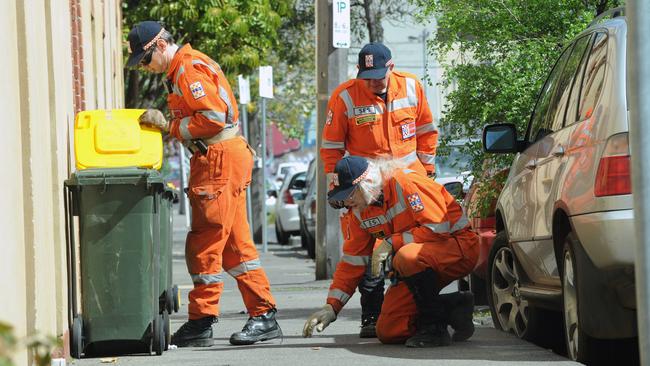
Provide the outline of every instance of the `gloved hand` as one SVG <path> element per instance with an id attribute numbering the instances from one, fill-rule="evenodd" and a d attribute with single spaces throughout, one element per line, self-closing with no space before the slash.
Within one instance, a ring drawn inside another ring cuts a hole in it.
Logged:
<path id="1" fill-rule="evenodd" d="M 164 132 L 169 132 L 169 123 L 166 119 L 161 111 L 156 109 L 147 109 L 139 118 L 139 123 L 144 124 L 148 124 L 159 129 Z"/>
<path id="2" fill-rule="evenodd" d="M 307 338 L 312 336 L 313 331 L 314 326 L 318 332 L 322 332 L 330 323 L 336 320 L 337 316 L 333 308 L 330 304 L 325 304 L 322 308 L 311 315 L 306 322 L 303 329 L 303 337 Z"/>
<path id="3" fill-rule="evenodd" d="M 336 173 L 328 173 L 326 174 L 327 180 L 327 184 L 328 190 L 331 190 L 335 188 L 335 186 L 337 186 L 339 185 L 338 178 L 338 174 Z"/>
<path id="4" fill-rule="evenodd" d="M 381 274 L 381 270 L 382 264 L 388 257 L 391 253 L 393 249 L 391 244 L 385 240 L 383 240 L 380 245 L 376 247 L 373 251 L 371 261 L 371 273 L 373 278 L 377 277 Z"/>

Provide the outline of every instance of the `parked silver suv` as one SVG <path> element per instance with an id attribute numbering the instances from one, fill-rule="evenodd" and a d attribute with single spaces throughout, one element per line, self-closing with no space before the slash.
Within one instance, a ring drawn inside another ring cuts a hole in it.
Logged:
<path id="1" fill-rule="evenodd" d="M 549 318 L 541 314 L 548 310 L 561 311 L 567 349 L 570 358 L 584 362 L 596 357 L 606 340 L 636 337 L 636 308 L 634 284 L 634 265 L 635 245 L 628 137 L 629 130 L 626 91 L 626 19 L 614 13 L 614 18 L 598 20 L 572 41 L 557 61 L 540 93 L 523 139 L 518 139 L 514 125 L 502 124 L 485 126 L 482 139 L 487 152 L 516 154 L 506 184 L 498 200 L 496 216 L 497 236 L 490 254 L 488 274 L 488 297 L 496 326 L 526 339 L 552 336 L 561 337 L 561 332 L 548 334 Z"/>

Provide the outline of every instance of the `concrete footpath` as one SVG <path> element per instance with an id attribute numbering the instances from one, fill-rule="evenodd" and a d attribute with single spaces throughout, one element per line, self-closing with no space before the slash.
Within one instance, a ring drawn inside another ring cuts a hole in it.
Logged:
<path id="1" fill-rule="evenodd" d="M 231 346 L 228 342 L 231 333 L 240 330 L 248 318 L 235 281 L 227 276 L 221 302 L 221 315 L 218 323 L 213 326 L 216 345 L 209 348 L 186 348 L 169 350 L 161 356 L 133 355 L 74 360 L 73 365 L 248 365 L 352 365 L 527 365 L 579 365 L 549 351 L 518 339 L 511 335 L 495 330 L 488 321 L 486 325 L 479 325 L 475 334 L 468 342 L 454 344 L 448 347 L 432 349 L 412 349 L 399 345 L 382 345 L 375 339 L 359 339 L 360 309 L 358 293 L 352 298 L 336 320 L 322 333 L 318 333 L 311 339 L 302 338 L 301 333 L 305 319 L 324 304 L 330 281 L 314 281 L 314 263 L 299 246 L 299 238 L 292 238 L 291 245 L 282 246 L 271 242 L 268 253 L 260 253 L 262 263 L 270 279 L 279 310 L 277 317 L 284 333 L 283 339 L 270 341 L 249 346 Z M 187 294 L 192 285 L 186 269 L 183 253 L 186 230 L 184 217 L 175 215 L 174 246 L 174 282 L 181 287 L 182 307 L 179 313 L 172 315 L 172 331 L 178 329 L 187 318 Z M 272 227 L 268 238 L 274 239 Z"/>

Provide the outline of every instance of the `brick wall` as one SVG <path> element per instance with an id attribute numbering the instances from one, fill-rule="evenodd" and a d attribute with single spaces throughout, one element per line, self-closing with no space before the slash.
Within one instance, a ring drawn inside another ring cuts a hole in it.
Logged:
<path id="1" fill-rule="evenodd" d="M 85 109 L 85 94 L 84 85 L 83 62 L 83 48 L 82 35 L 81 12 L 80 0 L 70 0 L 71 28 L 72 57 L 73 67 L 73 98 L 75 114 L 80 111 Z"/>

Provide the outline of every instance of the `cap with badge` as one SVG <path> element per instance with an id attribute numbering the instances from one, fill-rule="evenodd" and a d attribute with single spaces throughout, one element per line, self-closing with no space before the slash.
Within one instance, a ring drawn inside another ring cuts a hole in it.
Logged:
<path id="1" fill-rule="evenodd" d="M 367 159 L 355 156 L 346 156 L 337 162 L 334 172 L 338 175 L 338 185 L 333 189 L 328 192 L 328 201 L 343 201 L 349 198 L 354 190 L 363 179 L 367 176 L 369 164 Z"/>
<path id="2" fill-rule="evenodd" d="M 128 43 L 130 56 L 127 62 L 127 67 L 135 67 L 141 62 L 147 51 L 153 47 L 158 39 L 163 35 L 164 29 L 157 21 L 144 21 L 135 25 L 128 34 Z"/>
<path id="3" fill-rule="evenodd" d="M 389 67 L 393 64 L 391 52 L 386 46 L 381 43 L 374 42 L 365 45 L 358 54 L 358 70 L 357 79 L 382 79 L 384 78 Z"/>

